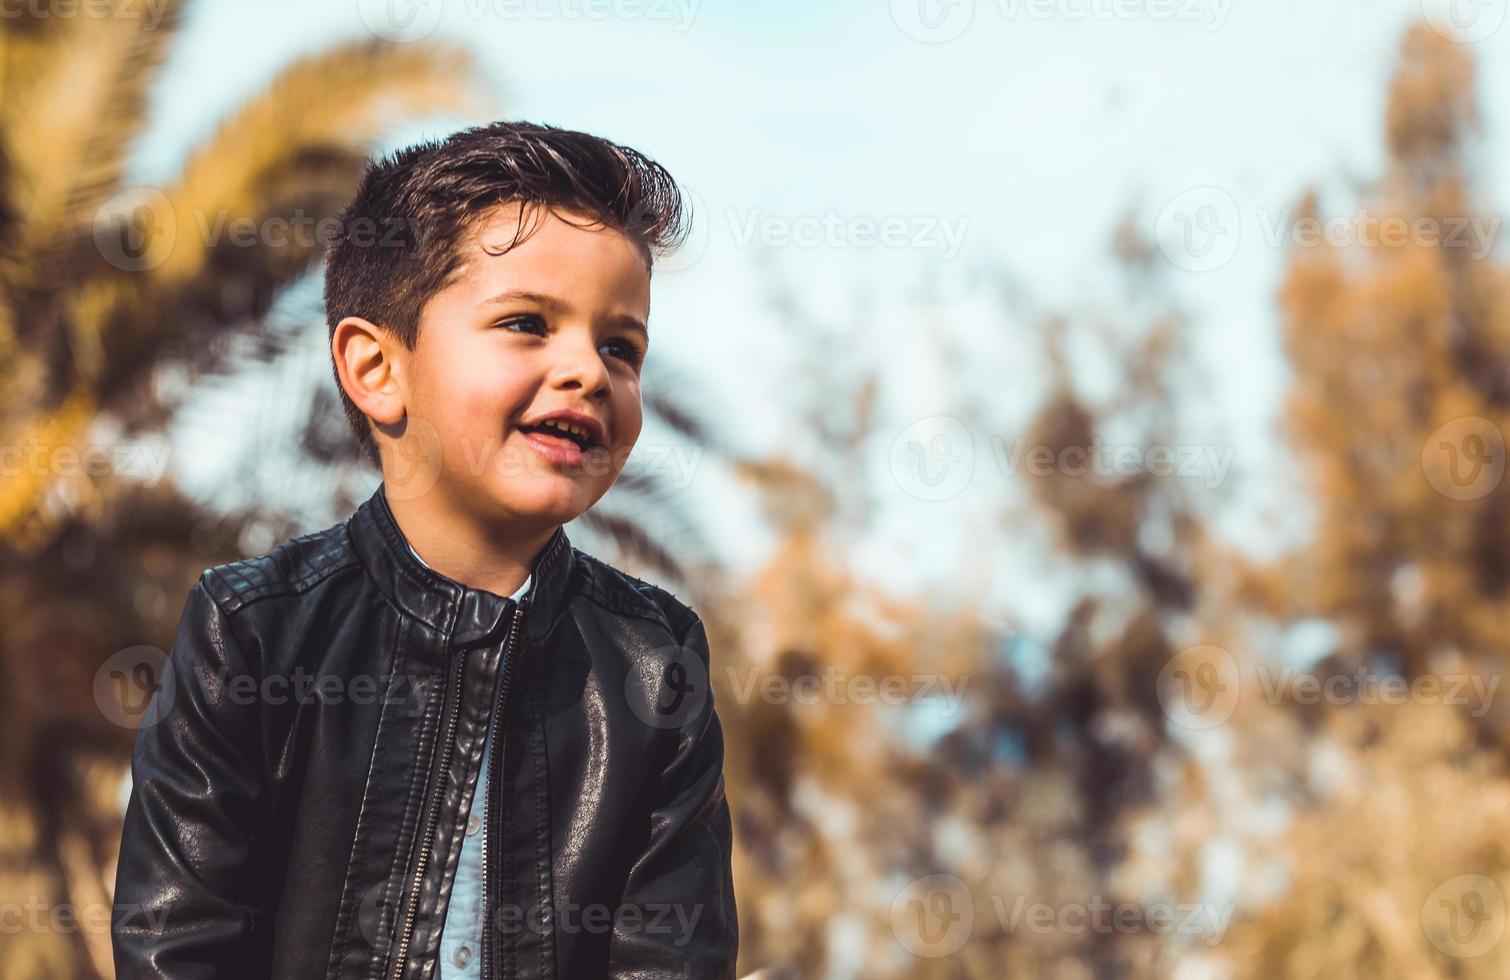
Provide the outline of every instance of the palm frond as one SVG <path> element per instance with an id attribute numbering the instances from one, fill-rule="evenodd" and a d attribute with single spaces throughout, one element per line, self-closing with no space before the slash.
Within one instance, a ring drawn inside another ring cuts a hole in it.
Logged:
<path id="1" fill-rule="evenodd" d="M 206 340 L 226 327 L 253 322 L 265 313 L 281 290 L 307 271 L 319 258 L 318 222 L 335 214 L 355 188 L 371 145 L 396 123 L 436 111 L 477 112 L 487 106 L 475 89 L 471 54 L 446 45 L 351 44 L 296 61 L 191 154 L 179 180 L 162 191 L 159 225 L 170 237 L 160 263 L 144 274 L 113 275 L 122 302 L 100 314 L 106 367 L 99 383 L 102 403 L 117 404 L 162 356 L 204 354 Z M 250 247 L 228 238 L 227 230 L 249 220 L 255 229 L 268 229 L 274 219 L 281 219 L 279 238 L 261 234 Z"/>
<path id="2" fill-rule="evenodd" d="M 24 261 L 11 269 L 29 273 L 24 281 L 10 283 L 15 289 L 38 289 L 65 280 L 74 270 L 64 255 L 81 226 L 88 226 L 102 203 L 119 189 L 126 152 L 144 128 L 149 91 L 177 29 L 179 4 L 168 4 L 161 21 L 148 21 L 146 14 L 72 18 L 69 26 L 26 47 L 45 47 L 48 56 L 25 60 L 11 80 L 12 91 L 5 127 L 10 174 L 8 206 L 15 211 L 16 247 Z"/>
<path id="3" fill-rule="evenodd" d="M 644 387 L 643 398 L 646 409 L 667 425 L 672 431 L 688 439 L 692 444 L 722 450 L 727 448 L 716 444 L 720 427 L 713 424 L 695 408 L 697 388 L 696 382 L 683 370 L 673 364 L 657 362 L 653 375 Z"/>
<path id="4" fill-rule="evenodd" d="M 39 507 L 56 478 L 53 468 L 33 465 L 17 467 L 18 472 L 0 484 L 0 536 L 23 552 L 33 551 L 47 542 L 43 531 L 50 516 Z M 34 414 L 18 427 L 9 427 L 16 440 L 11 444 L 22 448 L 32 459 L 55 460 L 62 449 L 77 445 L 95 414 L 95 403 L 86 392 L 76 391 L 67 398 L 57 411 Z"/>
<path id="5" fill-rule="evenodd" d="M 5 280 L 15 362 L 6 366 L 30 383 L 3 423 L 6 444 L 66 447 L 83 437 L 89 420 L 59 406 L 84 404 L 116 417 L 127 426 L 161 416 L 162 407 L 151 383 L 156 367 L 175 358 L 201 368 L 225 357 L 227 327 L 252 329 L 280 292 L 318 261 L 321 240 L 312 231 L 350 197 L 372 144 L 397 122 L 435 112 L 474 112 L 485 106 L 468 52 L 455 46 L 352 43 L 300 59 L 285 69 L 191 153 L 179 179 L 152 195 L 145 212 L 130 217 L 145 222 L 144 262 L 138 267 L 103 253 L 93 221 L 75 225 L 60 264 L 70 271 L 66 281 L 50 281 L 27 251 L 11 256 L 18 280 Z M 55 182 L 39 189 L 36 176 L 14 182 L 27 206 L 20 224 L 29 229 L 62 227 L 71 203 L 101 195 L 97 167 L 72 170 L 93 175 L 89 180 Z M 30 525 L 42 541 L 40 504 L 54 480 L 42 477 L 9 482 L 0 503 L 0 536 Z M 58 152 L 71 156 L 91 152 L 106 161 L 115 140 L 130 137 L 126 130 L 97 144 L 76 136 L 83 123 L 74 119 L 52 133 Z M 74 47 L 98 54 L 104 41 L 86 31 L 57 46 L 65 65 L 81 64 Z M 302 219 L 306 231 L 274 239 L 263 233 L 276 217 L 289 229 Z M 11 117 L 23 133 L 44 131 L 35 112 Z M 258 231 L 249 245 L 224 230 L 246 220 Z M 43 102 L 55 105 L 64 98 L 33 84 Z M 91 91 L 110 74 L 89 68 Z M 35 176 L 41 163 L 34 155 L 20 171 Z M 7 130 L 6 143 L 14 146 L 18 131 Z"/>
<path id="6" fill-rule="evenodd" d="M 470 88 L 474 59 L 465 49 L 444 45 L 400 45 L 374 41 L 353 43 L 298 60 L 276 77 L 265 90 L 227 119 L 207 142 L 192 152 L 179 181 L 165 191 L 173 207 L 182 246 L 201 237 L 195 220 L 224 211 L 233 216 L 255 216 L 266 195 L 265 182 L 308 155 L 334 160 L 365 152 L 397 122 L 430 113 L 479 111 L 486 106 Z M 178 247 L 159 272 L 166 279 L 184 281 L 198 272 L 205 259 L 204 249 Z"/>

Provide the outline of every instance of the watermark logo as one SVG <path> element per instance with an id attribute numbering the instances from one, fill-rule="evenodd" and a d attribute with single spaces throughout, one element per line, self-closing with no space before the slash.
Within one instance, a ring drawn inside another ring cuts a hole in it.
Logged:
<path id="1" fill-rule="evenodd" d="M 890 471 L 897 484 L 907 493 L 920 500 L 937 501 L 952 498 L 961 492 L 969 482 L 974 470 L 974 446 L 969 428 L 959 419 L 941 415 L 920 419 L 907 426 L 892 442 L 889 455 Z"/>
<path id="2" fill-rule="evenodd" d="M 385 885 L 380 884 L 371 887 L 365 891 L 358 905 L 356 918 L 359 932 L 367 941 L 369 945 L 375 947 L 379 938 L 391 939 L 395 909 L 392 903 L 385 900 L 383 896 Z"/>
<path id="3" fill-rule="evenodd" d="M 1241 218 L 1237 202 L 1230 194 L 1218 187 L 1205 186 L 1188 189 L 1168 202 L 1157 217 L 1154 237 L 1166 259 L 1178 268 L 1191 272 L 1210 272 L 1225 266 L 1236 254 L 1242 238 Z"/>
<path id="4" fill-rule="evenodd" d="M 93 683 L 93 695 L 100 713 L 113 723 L 127 729 L 149 727 L 161 721 L 172 709 L 176 688 L 168 656 L 158 648 L 146 645 L 137 645 L 120 650 L 107 659 L 96 671 Z"/>
<path id="5" fill-rule="evenodd" d="M 930 44 L 944 43 L 960 36 L 968 29 L 973 19 L 975 10 L 974 0 L 890 0 L 890 11 L 893 22 L 902 33 L 919 42 Z"/>
<path id="6" fill-rule="evenodd" d="M 1240 678 L 1236 661 L 1228 651 L 1216 645 L 1199 645 L 1179 651 L 1173 655 L 1161 670 L 1157 680 L 1157 696 L 1166 716 L 1173 722 L 1188 729 L 1203 730 L 1221 725 L 1229 719 L 1236 707 L 1240 696 Z"/>
<path id="7" fill-rule="evenodd" d="M 1482 41 L 1496 34 L 1504 25 L 1510 3 L 1505 0 L 1421 0 L 1421 10 L 1424 18 L 1439 35 L 1455 42 L 1472 43 Z"/>
<path id="8" fill-rule="evenodd" d="M 625 696 L 632 711 L 645 724 L 658 729 L 679 729 L 700 713 L 711 695 L 711 687 L 706 665 L 696 650 L 681 645 L 670 645 L 658 648 L 632 665 L 625 678 Z"/>
<path id="9" fill-rule="evenodd" d="M 1500 941 L 1504 934 L 1506 919 L 1505 897 L 1498 883 L 1486 876 L 1477 874 L 1464 874 L 1452 878 L 1437 886 L 1428 896 L 1422 907 L 1421 916 L 1423 928 L 1430 942 L 1440 951 L 1455 958 L 1474 958 L 1490 952 Z"/>
<path id="10" fill-rule="evenodd" d="M 369 31 L 388 42 L 407 43 L 421 40 L 429 36 L 439 24 L 443 11 L 443 0 L 358 0 L 359 16 Z"/>
<path id="11" fill-rule="evenodd" d="M 176 242 L 177 224 L 173 206 L 166 194 L 154 187 L 136 187 L 120 191 L 105 201 L 96 211 L 92 229 L 96 247 L 102 257 L 113 266 L 127 272 L 149 271 L 160 266 L 171 256 Z"/>
<path id="12" fill-rule="evenodd" d="M 1437 492 L 1450 499 L 1464 501 L 1480 499 L 1498 487 L 1504 475 L 1506 463 L 1505 442 L 1500 428 L 1488 419 L 1476 416 L 1467 416 L 1450 421 L 1437 429 L 1428 437 L 1421 453 L 1421 465 L 1427 481 Z"/>
<path id="13" fill-rule="evenodd" d="M 945 957 L 958 952 L 971 937 L 974 921 L 974 903 L 969 890 L 960 878 L 947 874 L 933 874 L 910 881 L 897 895 L 892 903 L 890 918 L 893 936 L 900 945 L 915 956 L 927 958 Z"/>

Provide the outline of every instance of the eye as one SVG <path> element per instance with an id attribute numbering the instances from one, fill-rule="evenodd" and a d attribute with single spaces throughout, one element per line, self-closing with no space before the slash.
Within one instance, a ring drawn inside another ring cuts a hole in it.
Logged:
<path id="1" fill-rule="evenodd" d="M 544 320 L 537 316 L 530 315 L 511 318 L 497 323 L 498 327 L 514 332 L 537 333 L 544 334 L 547 329 Z"/>
<path id="2" fill-rule="evenodd" d="M 639 366 L 645 355 L 644 349 L 634 342 L 623 338 L 614 338 L 601 346 L 600 350 L 611 351 L 610 355 L 625 361 L 632 366 Z"/>

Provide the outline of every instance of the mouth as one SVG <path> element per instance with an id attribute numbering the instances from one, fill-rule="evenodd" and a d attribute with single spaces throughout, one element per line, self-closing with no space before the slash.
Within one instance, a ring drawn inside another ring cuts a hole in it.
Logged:
<path id="1" fill-rule="evenodd" d="M 593 447 L 589 438 L 579 433 L 567 431 L 551 425 L 538 425 L 527 427 L 519 427 L 526 435 L 539 440 L 548 445 L 559 446 L 563 448 L 572 447 L 584 452 Z"/>
<path id="2" fill-rule="evenodd" d="M 595 450 L 603 447 L 603 425 L 596 420 L 576 413 L 559 413 L 536 422 L 517 426 L 529 444 L 549 461 L 563 466 L 580 465 Z"/>

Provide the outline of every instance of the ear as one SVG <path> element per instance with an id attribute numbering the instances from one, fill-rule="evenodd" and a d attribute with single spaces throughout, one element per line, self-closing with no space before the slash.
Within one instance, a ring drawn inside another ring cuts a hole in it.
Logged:
<path id="1" fill-rule="evenodd" d="M 398 339 L 371 322 L 351 315 L 338 323 L 331 337 L 332 354 L 342 387 L 355 405 L 378 426 L 395 425 L 405 418 L 406 409 L 401 380 L 403 365 L 397 353 L 403 345 Z"/>

